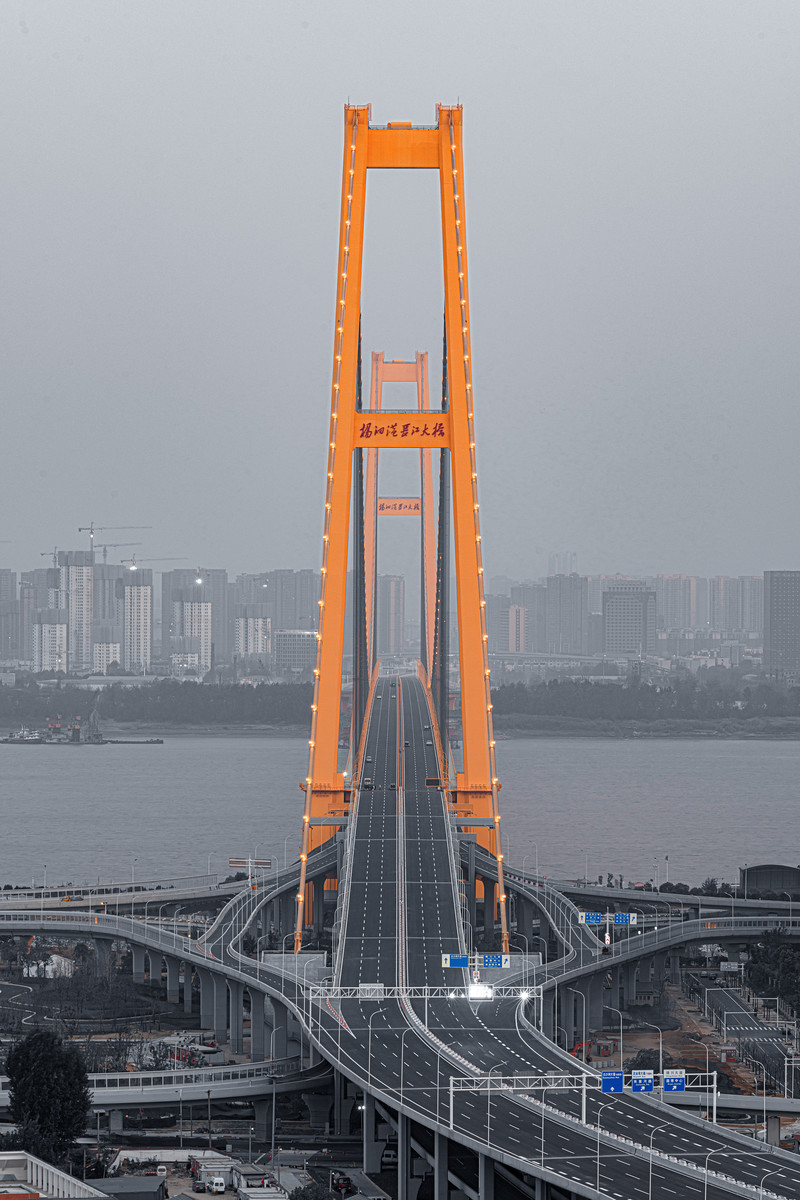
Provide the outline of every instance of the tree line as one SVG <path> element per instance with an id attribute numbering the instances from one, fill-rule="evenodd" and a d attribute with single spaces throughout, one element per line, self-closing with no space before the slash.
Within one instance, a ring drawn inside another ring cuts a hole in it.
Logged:
<path id="1" fill-rule="evenodd" d="M 311 684 L 205 685 L 193 681 L 160 680 L 138 686 L 114 684 L 98 692 L 63 683 L 55 688 L 45 687 L 30 678 L 16 687 L 0 687 L 0 728 L 13 729 L 22 725 L 40 727 L 60 717 L 63 726 L 78 719 L 84 724 L 95 705 L 99 719 L 122 723 L 224 725 L 305 725 L 309 723 L 313 688 Z"/>
<path id="2" fill-rule="evenodd" d="M 492 690 L 493 709 L 495 717 L 518 716 L 577 718 L 615 721 L 704 720 L 800 717 L 800 688 L 784 688 L 763 682 L 755 683 L 739 680 L 726 671 L 727 680 L 717 679 L 715 671 L 702 681 L 693 676 L 682 677 L 667 686 L 633 681 L 625 685 L 596 683 L 589 680 L 556 680 L 530 685 L 515 682 Z"/>

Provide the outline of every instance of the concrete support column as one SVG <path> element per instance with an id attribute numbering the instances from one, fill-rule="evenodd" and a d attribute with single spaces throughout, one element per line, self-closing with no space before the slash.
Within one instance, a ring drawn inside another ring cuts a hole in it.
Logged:
<path id="1" fill-rule="evenodd" d="M 520 943 L 524 952 L 537 952 L 541 950 L 541 944 L 531 940 L 534 911 L 533 902 L 521 894 L 516 894 L 517 931 L 525 938 L 527 943 Z"/>
<path id="2" fill-rule="evenodd" d="M 212 1021 L 215 1039 L 219 1045 L 227 1042 L 227 982 L 224 976 L 211 972 L 213 984 L 213 1016 Z"/>
<path id="3" fill-rule="evenodd" d="M 168 1002 L 178 1005 L 180 998 L 180 961 L 172 955 L 164 955 L 164 961 L 166 966 L 167 984 L 167 997 Z"/>
<path id="4" fill-rule="evenodd" d="M 112 942 L 104 939 L 96 938 L 94 942 L 96 961 L 96 969 L 99 976 L 108 976 L 111 966 L 113 951 Z"/>
<path id="5" fill-rule="evenodd" d="M 302 1098 L 308 1110 L 310 1125 L 314 1128 L 323 1129 L 326 1134 L 330 1132 L 329 1121 L 333 1098 L 330 1094 L 308 1093 L 302 1093 Z"/>
<path id="6" fill-rule="evenodd" d="M 603 980 L 599 974 L 593 974 L 586 979 L 587 993 L 587 1025 L 589 1029 L 600 1031 L 603 1027 Z"/>
<path id="7" fill-rule="evenodd" d="M 256 1099 L 254 1102 L 254 1125 L 256 1141 L 263 1143 L 269 1142 L 271 1134 L 271 1116 L 272 1100 Z"/>
<path id="8" fill-rule="evenodd" d="M 409 1193 L 409 1182 L 411 1175 L 411 1161 L 410 1134 L 408 1118 L 403 1114 L 399 1112 L 397 1122 L 398 1148 L 398 1200 L 410 1200 Z"/>
<path id="9" fill-rule="evenodd" d="M 296 907 L 295 892 L 291 891 L 280 896 L 280 927 L 281 935 L 284 936 L 294 930 L 295 924 Z"/>
<path id="10" fill-rule="evenodd" d="M 655 988 L 659 990 L 662 988 L 665 980 L 666 972 L 667 952 L 663 951 L 654 956 L 653 961 L 653 976 L 652 983 Z"/>
<path id="11" fill-rule="evenodd" d="M 437 1130 L 434 1134 L 434 1174 L 433 1178 L 434 1200 L 448 1200 L 448 1154 L 449 1146 L 448 1139 Z"/>
<path id="12" fill-rule="evenodd" d="M 315 935 L 318 939 L 322 934 L 324 923 L 324 889 L 325 881 L 324 877 L 319 877 L 314 880 L 313 901 L 313 922 Z"/>
<path id="13" fill-rule="evenodd" d="M 618 964 L 612 967 L 610 976 L 611 980 L 610 997 L 610 1004 L 617 1008 L 622 1009 L 623 1005 L 621 994 L 622 967 Z"/>
<path id="14" fill-rule="evenodd" d="M 377 1139 L 376 1134 L 376 1110 L 374 1097 L 369 1094 L 365 1093 L 363 1097 L 364 1106 L 362 1116 L 363 1156 L 363 1170 L 368 1173 L 380 1173 L 382 1153 L 386 1143 Z"/>
<path id="15" fill-rule="evenodd" d="M 148 948 L 147 953 L 149 968 L 149 987 L 161 989 L 162 957 L 161 953 Z"/>
<path id="16" fill-rule="evenodd" d="M 243 1055 L 243 1008 L 244 986 L 239 980 L 228 980 L 229 1004 L 230 1052 L 237 1055 Z"/>
<path id="17" fill-rule="evenodd" d="M 496 883 L 492 879 L 483 878 L 484 896 L 484 938 L 487 945 L 493 945 L 494 936 Z"/>
<path id="18" fill-rule="evenodd" d="M 270 1039 L 272 1053 L 275 1059 L 282 1059 L 288 1057 L 288 1010 L 285 1005 L 271 996 L 271 1002 L 273 1013 L 273 1035 Z"/>
<path id="19" fill-rule="evenodd" d="M 183 967 L 183 999 L 184 1013 L 190 1016 L 193 1010 L 193 971 L 191 962 L 184 960 Z"/>
<path id="20" fill-rule="evenodd" d="M 137 984 L 144 984 L 144 966 L 145 952 L 144 947 L 131 942 L 131 947 L 133 974 L 133 981 Z"/>
<path id="21" fill-rule="evenodd" d="M 263 1061 L 265 1057 L 265 1049 L 266 1033 L 264 1019 L 264 994 L 251 987 L 249 991 L 250 1001 L 250 1057 L 253 1062 Z"/>
<path id="22" fill-rule="evenodd" d="M 623 982 L 624 1002 L 622 1006 L 626 1008 L 636 1003 L 637 993 L 637 964 L 634 962 L 626 963 L 623 969 Z"/>
<path id="23" fill-rule="evenodd" d="M 339 1136 L 345 1136 L 349 1134 L 352 1110 L 355 1103 L 355 1097 L 349 1094 L 349 1087 L 347 1079 L 339 1072 L 334 1071 L 334 1135 Z"/>
<path id="24" fill-rule="evenodd" d="M 214 1021 L 214 986 L 212 973 L 208 969 L 200 967 L 198 973 L 200 984 L 200 1020 L 202 1029 L 213 1029 Z"/>
<path id="25" fill-rule="evenodd" d="M 479 1156 L 479 1182 L 478 1189 L 481 1200 L 494 1200 L 494 1161 L 490 1156 L 481 1153 Z"/>

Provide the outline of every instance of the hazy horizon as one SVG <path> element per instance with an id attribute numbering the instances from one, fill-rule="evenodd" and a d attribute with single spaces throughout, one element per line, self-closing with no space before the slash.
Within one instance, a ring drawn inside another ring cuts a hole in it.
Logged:
<path id="1" fill-rule="evenodd" d="M 401 10 L 349 0 L 335 6 L 145 0 L 108 6 L 77 0 L 64 7 L 21 0 L 0 10 L 0 93 L 5 101 L 2 241 L 6 298 L 3 325 L 4 440 L 0 563 L 19 571 L 48 563 L 39 552 L 86 547 L 79 525 L 151 525 L 153 531 L 129 532 L 142 560 L 172 556 L 238 572 L 319 566 L 336 274 L 343 103 L 372 103 L 373 119 L 433 123 L 436 102 L 463 102 L 473 361 L 483 546 L 487 575 L 544 575 L 548 552 L 573 549 L 581 573 L 744 575 L 800 566 L 795 532 L 800 228 L 796 218 L 800 179 L 800 9 L 788 1 L 736 7 L 718 0 L 618 3 L 405 4 Z M 403 359 L 426 349 L 439 370 L 442 302 L 437 186 L 432 173 L 384 172 L 369 177 L 363 299 L 364 349 Z M 418 557 L 416 533 L 395 523 L 380 570 L 414 573 Z M 386 481 L 404 481 L 403 468 L 387 465 Z"/>

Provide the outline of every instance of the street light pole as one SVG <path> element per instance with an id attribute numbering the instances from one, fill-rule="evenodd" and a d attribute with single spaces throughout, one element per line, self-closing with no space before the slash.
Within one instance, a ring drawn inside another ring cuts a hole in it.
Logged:
<path id="1" fill-rule="evenodd" d="M 664 1124 L 654 1127 L 650 1136 L 649 1161 L 649 1173 L 648 1196 L 648 1200 L 651 1200 L 652 1194 L 652 1182 L 653 1160 L 654 1151 L 653 1142 L 653 1138 L 658 1131 L 665 1129 L 669 1127 L 669 1122 Z"/>
<path id="2" fill-rule="evenodd" d="M 582 1012 L 583 1016 L 582 1031 L 583 1032 L 582 1041 L 583 1061 L 586 1062 L 587 1051 L 586 1047 L 587 1043 L 586 1005 L 586 997 L 580 990 L 573 988 L 566 989 L 580 998 L 582 1002 Z M 620 1044 L 620 1053 L 621 1051 L 621 1042 Z"/>
<path id="3" fill-rule="evenodd" d="M 777 1168 L 766 1173 L 761 1179 L 759 1189 L 759 1196 L 760 1200 L 763 1200 L 764 1192 L 764 1180 L 771 1175 L 782 1173 L 782 1168 Z"/>
<path id="4" fill-rule="evenodd" d="M 709 1152 L 705 1157 L 704 1172 L 704 1185 L 703 1200 L 707 1200 L 708 1190 L 708 1165 L 710 1158 L 715 1154 L 721 1152 L 725 1152 L 726 1148 L 724 1147 L 716 1147 Z"/>
<path id="5" fill-rule="evenodd" d="M 613 1099 L 599 1106 L 597 1117 L 597 1152 L 596 1175 L 596 1190 L 600 1192 L 600 1145 L 601 1123 L 601 1116 L 603 1109 L 613 1103 Z"/>
<path id="6" fill-rule="evenodd" d="M 651 1023 L 645 1021 L 641 1021 L 642 1024 L 654 1029 L 658 1033 L 659 1039 L 659 1073 L 661 1077 L 661 1085 L 662 1097 L 663 1095 L 663 1038 L 661 1030 L 656 1026 Z"/>

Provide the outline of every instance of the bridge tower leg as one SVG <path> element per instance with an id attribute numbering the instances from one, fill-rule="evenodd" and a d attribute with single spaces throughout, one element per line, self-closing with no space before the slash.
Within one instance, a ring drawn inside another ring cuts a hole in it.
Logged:
<path id="1" fill-rule="evenodd" d="M 309 851 L 329 837 L 346 818 L 350 793 L 338 764 L 343 643 L 354 450 L 360 449 L 407 448 L 449 451 L 457 586 L 464 770 L 456 775 L 453 797 L 461 826 L 475 829 L 479 839 L 497 858 L 503 951 L 509 950 L 489 669 L 476 462 L 465 216 L 461 107 L 438 107 L 436 127 L 414 128 L 404 124 L 370 127 L 368 106 L 346 106 L 337 291 L 319 611 L 318 643 L 305 795 L 295 927 L 295 953 L 300 951 L 305 924 L 306 866 Z M 357 407 L 362 262 L 367 172 L 371 169 L 433 169 L 439 174 L 443 253 L 448 409 L 416 422 L 366 420 Z"/>

